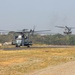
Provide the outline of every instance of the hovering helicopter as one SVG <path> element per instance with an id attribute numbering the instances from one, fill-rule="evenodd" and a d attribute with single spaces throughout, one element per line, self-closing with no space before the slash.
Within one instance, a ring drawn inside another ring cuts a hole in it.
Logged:
<path id="1" fill-rule="evenodd" d="M 28 32 L 28 29 L 24 29 L 21 31 L 15 32 L 13 33 L 18 33 L 20 35 L 16 36 L 15 37 L 15 44 L 12 42 L 12 45 L 17 45 L 16 46 L 16 47 L 25 46 L 30 47 L 32 45 L 32 41 L 30 41 L 30 36 L 33 36 L 34 34 L 35 33 L 47 31 L 51 31 L 49 30 L 45 30 L 35 31 L 34 29 L 30 29 Z"/>
<path id="2" fill-rule="evenodd" d="M 72 33 L 71 29 L 75 29 L 75 27 L 71 27 L 65 26 L 54 26 L 60 28 L 64 28 L 64 34 L 68 34 L 67 35 Z"/>

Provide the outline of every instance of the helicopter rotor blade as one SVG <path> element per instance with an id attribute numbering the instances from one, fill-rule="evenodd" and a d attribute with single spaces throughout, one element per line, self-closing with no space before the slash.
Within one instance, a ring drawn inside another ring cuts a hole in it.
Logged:
<path id="1" fill-rule="evenodd" d="M 75 27 L 68 27 L 71 29 L 75 29 Z"/>
<path id="2" fill-rule="evenodd" d="M 60 26 L 54 26 L 60 28 L 64 28 L 66 27 Z"/>
<path id="3" fill-rule="evenodd" d="M 47 32 L 52 30 L 40 30 L 38 31 L 34 31 L 37 32 Z"/>
<path id="4" fill-rule="evenodd" d="M 66 26 L 62 27 L 64 26 L 56 26 L 54 27 L 63 28 L 74 29 L 75 29 L 75 27 L 70 27 Z"/>
<path id="5" fill-rule="evenodd" d="M 34 35 L 35 30 L 35 26 L 34 24 L 33 29 L 30 29 L 31 36 L 32 35 Z"/>
<path id="6" fill-rule="evenodd" d="M 52 30 L 41 30 L 37 31 L 34 31 L 34 34 L 50 34 L 50 31 Z"/>
<path id="7" fill-rule="evenodd" d="M 10 31 L 8 30 L 0 30 L 1 31 Z"/>

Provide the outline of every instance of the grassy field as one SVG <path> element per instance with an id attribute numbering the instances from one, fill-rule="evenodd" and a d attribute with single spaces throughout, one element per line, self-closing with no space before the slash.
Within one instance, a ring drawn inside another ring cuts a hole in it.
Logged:
<path id="1" fill-rule="evenodd" d="M 7 51 L 3 50 L 0 50 L 0 75 L 23 75 L 28 72 L 32 72 L 36 70 L 44 68 L 48 66 L 52 66 L 62 64 L 70 61 L 74 61 L 75 59 L 75 47 L 71 48 L 40 48 L 42 49 L 38 48 L 30 49 L 29 48 L 25 50 L 10 50 L 12 51 L 6 50 Z"/>

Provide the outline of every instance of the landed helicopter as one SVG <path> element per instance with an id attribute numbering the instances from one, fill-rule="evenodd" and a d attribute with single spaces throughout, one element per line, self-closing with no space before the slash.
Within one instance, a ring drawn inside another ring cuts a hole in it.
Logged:
<path id="1" fill-rule="evenodd" d="M 65 26 L 54 26 L 60 28 L 64 28 L 64 34 L 68 34 L 67 35 L 72 33 L 71 29 L 75 29 L 75 27 L 71 27 Z"/>
<path id="2" fill-rule="evenodd" d="M 42 32 L 49 31 L 51 30 L 42 30 L 36 31 L 33 29 L 27 30 L 29 29 L 24 29 L 20 31 L 10 31 L 15 33 L 19 35 L 15 36 L 15 44 L 13 41 L 12 44 L 13 45 L 17 46 L 15 47 L 25 46 L 30 47 L 32 45 L 32 41 L 30 41 L 30 36 L 33 36 L 35 32 L 36 33 Z"/>
<path id="3" fill-rule="evenodd" d="M 16 32 L 14 32 L 19 34 L 16 36 L 15 37 L 15 44 L 12 42 L 12 45 L 15 45 L 17 47 L 24 46 L 30 47 L 32 45 L 32 41 L 29 40 L 29 38 L 31 31 L 27 31 L 27 29 L 23 29 L 22 31 Z"/>

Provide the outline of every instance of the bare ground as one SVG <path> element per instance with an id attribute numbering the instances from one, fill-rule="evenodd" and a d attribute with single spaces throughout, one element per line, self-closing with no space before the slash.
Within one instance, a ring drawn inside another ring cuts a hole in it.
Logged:
<path id="1" fill-rule="evenodd" d="M 73 62 L 69 62 L 64 64 L 51 67 L 48 67 L 44 69 L 30 73 L 24 75 L 75 75 L 75 61 L 71 61 Z"/>

